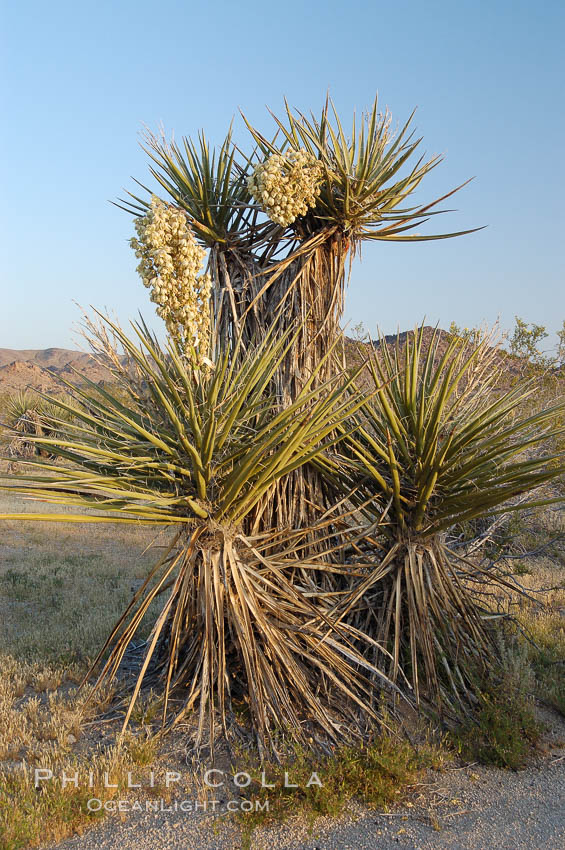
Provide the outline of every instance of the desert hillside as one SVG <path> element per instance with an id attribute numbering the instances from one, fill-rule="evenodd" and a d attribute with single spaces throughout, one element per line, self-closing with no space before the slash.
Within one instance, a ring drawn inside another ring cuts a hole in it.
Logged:
<path id="1" fill-rule="evenodd" d="M 95 359 L 87 353 L 59 348 L 15 350 L 15 349 L 0 348 L 0 393 L 10 393 L 28 388 L 44 392 L 54 391 L 60 387 L 59 377 L 73 381 L 76 377 L 76 371 L 93 381 L 97 382 L 108 379 L 109 375 L 108 371 L 97 363 Z"/>

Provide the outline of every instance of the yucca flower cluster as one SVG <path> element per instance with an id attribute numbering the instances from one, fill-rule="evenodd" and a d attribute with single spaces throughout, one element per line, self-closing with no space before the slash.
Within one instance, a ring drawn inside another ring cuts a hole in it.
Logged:
<path id="1" fill-rule="evenodd" d="M 209 302 L 211 290 L 211 276 L 207 273 L 201 274 L 206 251 L 198 244 L 184 212 L 164 203 L 154 195 L 147 215 L 136 218 L 135 227 L 138 237 L 131 239 L 130 243 L 140 261 L 137 269 L 145 286 L 151 290 L 150 298 L 157 306 L 157 313 L 165 322 L 170 335 L 181 344 L 196 366 L 201 365 L 206 356 L 210 332 L 210 315 Z"/>
<path id="2" fill-rule="evenodd" d="M 258 165 L 248 180 L 248 188 L 254 199 L 260 204 L 271 220 L 283 226 L 291 225 L 298 216 L 305 215 L 309 209 L 315 206 L 316 200 L 320 193 L 323 171 L 321 163 L 310 153 L 303 148 L 283 154 L 273 154 L 263 163 Z"/>

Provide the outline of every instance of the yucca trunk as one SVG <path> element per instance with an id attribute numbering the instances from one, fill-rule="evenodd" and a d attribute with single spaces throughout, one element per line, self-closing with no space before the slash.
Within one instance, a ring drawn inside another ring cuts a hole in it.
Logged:
<path id="1" fill-rule="evenodd" d="M 274 379 L 274 390 L 282 406 L 292 403 L 314 370 L 324 361 L 315 381 L 319 385 L 330 379 L 337 371 L 338 344 L 341 336 L 340 322 L 343 313 L 345 281 L 345 266 L 348 244 L 341 237 L 333 237 L 293 261 L 264 294 L 260 306 L 264 328 L 270 325 L 276 316 L 282 334 L 292 325 L 300 328 Z M 261 506 L 261 514 L 254 517 L 254 530 L 279 527 L 302 528 L 315 525 L 335 501 L 320 473 L 307 463 L 279 481 L 268 503 Z M 315 535 L 311 535 L 310 553 L 316 550 Z M 335 356 L 327 357 L 328 352 L 335 348 Z"/>
<path id="2" fill-rule="evenodd" d="M 257 262 L 251 255 L 236 249 L 228 249 L 223 246 L 215 246 L 210 250 L 209 267 L 213 285 L 211 306 L 216 340 L 216 345 L 220 344 L 234 346 L 239 341 L 239 354 L 244 358 L 250 344 L 257 343 L 264 335 L 264 329 L 260 325 L 256 309 L 252 306 L 258 293 L 259 280 L 258 275 L 259 270 Z"/>
<path id="3" fill-rule="evenodd" d="M 292 325 L 300 329 L 277 377 L 277 392 L 283 404 L 291 403 L 314 370 L 341 338 L 340 324 L 344 308 L 345 268 L 349 244 L 346 239 L 334 234 L 312 248 L 308 248 L 293 261 L 266 291 L 259 309 L 265 326 L 269 326 L 282 308 L 277 320 L 280 324 L 282 333 Z M 317 382 L 322 383 L 330 378 L 336 371 L 336 359 L 331 357 L 326 359 L 317 377 Z"/>
<path id="4" fill-rule="evenodd" d="M 218 337 L 225 340 L 239 341 L 238 357 L 245 358 L 249 346 L 261 339 L 275 322 L 277 336 L 298 329 L 271 383 L 270 391 L 282 409 L 293 403 L 309 378 L 321 364 L 312 389 L 322 385 L 339 371 L 338 354 L 328 357 L 328 352 L 337 347 L 341 337 L 340 323 L 344 308 L 345 270 L 349 244 L 339 233 L 334 232 L 287 263 L 263 268 L 252 258 L 234 250 L 215 250 L 211 253 L 210 266 L 214 283 L 213 294 L 213 308 Z M 299 529 L 314 525 L 333 503 L 327 485 L 317 470 L 307 464 L 280 480 L 246 520 L 246 532 L 256 534 L 275 528 L 290 528 Z"/>
<path id="5" fill-rule="evenodd" d="M 275 322 L 281 336 L 290 328 L 297 328 L 298 332 L 273 382 L 273 388 L 282 405 L 292 403 L 308 378 L 341 336 L 340 324 L 344 307 L 345 271 L 349 242 L 339 234 L 333 233 L 311 248 L 305 245 L 305 250 L 287 264 L 263 266 L 251 256 L 235 249 L 215 248 L 211 251 L 209 265 L 213 280 L 212 306 L 217 337 L 223 340 L 240 340 L 240 356 L 244 357 L 250 343 L 257 343 Z M 317 385 L 323 383 L 336 371 L 334 358 L 328 358 L 316 378 Z"/>

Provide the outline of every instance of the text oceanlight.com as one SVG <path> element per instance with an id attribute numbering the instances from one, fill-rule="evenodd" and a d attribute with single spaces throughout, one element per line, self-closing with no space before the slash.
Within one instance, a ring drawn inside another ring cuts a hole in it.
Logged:
<path id="1" fill-rule="evenodd" d="M 254 799 L 210 800 L 187 799 L 170 801 L 163 799 L 138 800 L 114 799 L 105 800 L 94 797 L 88 800 L 86 804 L 87 811 L 96 812 L 103 810 L 107 812 L 133 813 L 138 812 L 181 813 L 207 813 L 218 814 L 222 812 L 233 812 L 237 811 L 246 812 L 269 811 L 269 801 Z"/>

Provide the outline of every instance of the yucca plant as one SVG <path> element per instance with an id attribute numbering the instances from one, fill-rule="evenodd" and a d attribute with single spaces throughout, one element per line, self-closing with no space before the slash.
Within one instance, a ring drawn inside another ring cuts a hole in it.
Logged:
<path id="1" fill-rule="evenodd" d="M 348 136 L 329 97 L 319 117 L 308 118 L 286 105 L 285 119 L 275 117 L 276 135 L 269 140 L 245 119 L 256 146 L 247 157 L 233 144 L 231 127 L 218 151 L 210 148 L 203 132 L 196 141 L 184 137 L 181 145 L 147 133 L 144 148 L 150 158 L 152 175 L 175 205 L 183 209 L 202 244 L 210 250 L 210 266 L 214 280 L 216 325 L 224 338 L 241 339 L 243 344 L 271 325 L 283 302 L 286 322 L 304 322 L 304 329 L 287 355 L 282 391 L 292 400 L 294 391 L 336 338 L 343 309 L 343 292 L 347 256 L 354 253 L 363 240 L 414 241 L 449 238 L 473 231 L 460 231 L 434 235 L 409 233 L 441 211 L 436 207 L 462 186 L 426 203 L 410 206 L 406 202 L 425 178 L 442 161 L 442 156 L 420 157 L 411 165 L 421 141 L 411 130 L 412 115 L 396 135 L 392 132 L 390 114 L 379 112 L 377 97 L 368 113 L 353 122 Z M 274 157 L 280 165 L 279 198 L 296 212 L 282 219 L 270 202 L 252 197 L 251 188 L 258 172 Z M 305 178 L 315 169 L 313 195 L 304 207 L 291 196 L 301 189 L 287 176 L 293 166 L 288 157 L 307 157 L 304 167 L 294 169 Z M 150 202 L 130 193 L 131 200 L 118 204 L 136 215 L 144 215 Z M 331 370 L 330 362 L 325 359 L 325 370 Z M 230 325 L 220 320 L 229 316 Z"/>
<path id="2" fill-rule="evenodd" d="M 20 518 L 50 521 L 140 522 L 173 528 L 173 539 L 114 629 L 92 668 L 102 663 L 97 684 L 115 675 L 149 607 L 163 593 L 164 601 L 147 643 L 147 650 L 124 722 L 125 726 L 144 680 L 162 688 L 164 723 L 174 722 L 195 708 L 198 712 L 195 742 L 199 747 L 206 736 L 213 751 L 217 722 L 228 740 L 238 705 L 248 713 L 260 747 L 274 749 L 273 733 L 283 731 L 304 741 L 318 730 L 327 739 L 343 738 L 343 722 L 354 731 L 356 712 L 374 717 L 372 683 L 380 672 L 363 658 L 347 625 L 334 624 L 329 615 L 332 595 L 319 592 L 312 576 L 336 566 L 319 558 L 312 564 L 295 557 L 303 542 L 295 529 L 277 528 L 257 534 L 245 521 L 255 507 L 266 501 L 276 482 L 335 442 L 334 429 L 356 413 L 364 398 L 348 392 L 353 379 L 335 379 L 313 389 L 314 373 L 293 404 L 280 411 L 267 389 L 292 340 L 292 334 L 268 333 L 244 361 L 231 354 L 231 345 L 220 351 L 213 366 L 195 370 L 172 342 L 163 349 L 144 324 L 136 325 L 136 341 L 108 321 L 109 328 L 126 353 L 125 361 L 110 350 L 108 358 L 119 393 L 91 383 L 84 387 L 69 387 L 76 402 L 65 439 L 35 437 L 35 443 L 67 462 L 62 468 L 44 461 L 29 462 L 29 472 L 11 477 L 1 487 L 39 500 L 87 510 L 77 513 L 22 514 Z M 65 401 L 52 402 L 64 413 L 72 409 Z M 336 544 L 326 526 L 329 547 Z"/>
<path id="3" fill-rule="evenodd" d="M 550 455 L 545 448 L 552 436 L 565 430 L 554 424 L 565 408 L 563 401 L 541 412 L 520 419 L 520 406 L 535 390 L 534 384 L 520 384 L 506 391 L 495 390 L 502 357 L 489 335 L 474 343 L 468 338 L 450 337 L 447 343 L 437 328 L 426 341 L 423 327 L 390 347 L 383 338 L 367 360 L 376 395 L 366 401 L 358 417 L 358 430 L 345 435 L 341 453 L 321 461 L 327 473 L 358 487 L 354 500 L 370 520 L 380 517 L 380 554 L 371 543 L 365 550 L 373 553 L 374 563 L 343 603 L 342 612 L 360 631 L 377 639 L 386 653 L 375 652 L 373 659 L 396 682 L 400 671 L 407 676 L 416 698 L 437 710 L 457 713 L 473 704 L 473 683 L 497 663 L 497 635 L 493 626 L 499 615 L 487 602 L 493 592 L 515 587 L 502 573 L 467 560 L 446 545 L 446 531 L 463 523 L 502 511 L 523 510 L 555 499 L 518 498 L 564 474 L 563 454 Z"/>
<path id="4" fill-rule="evenodd" d="M 409 242 L 448 238 L 472 232 L 463 231 L 432 235 L 409 233 L 441 211 L 436 207 L 460 189 L 464 184 L 433 200 L 420 205 L 407 205 L 407 201 L 425 178 L 442 160 L 442 156 L 419 157 L 412 163 L 421 141 L 410 129 L 414 112 L 396 135 L 391 129 L 391 115 L 380 113 L 377 96 L 371 108 L 358 122 L 354 115 L 350 133 L 345 129 L 332 102 L 328 97 L 319 118 L 312 114 L 310 119 L 286 105 L 286 116 L 282 119 L 273 114 L 278 132 L 275 142 L 269 141 L 246 120 L 247 126 L 265 158 L 301 154 L 308 157 L 318 176 L 318 193 L 307 212 L 297 216 L 288 226 L 297 244 L 272 277 L 275 290 L 268 295 L 276 303 L 287 300 L 287 317 L 302 316 L 306 308 L 310 314 L 300 352 L 294 365 L 296 380 L 302 381 L 302 371 L 317 362 L 339 332 L 339 323 L 342 315 L 347 258 L 354 256 L 361 243 L 366 240 Z"/>
<path id="5" fill-rule="evenodd" d="M 412 115 L 395 137 L 388 113 L 380 114 L 377 97 L 368 113 L 353 119 L 350 136 L 328 97 L 319 117 L 308 118 L 286 106 L 286 116 L 275 119 L 275 138 L 267 138 L 245 119 L 255 146 L 247 156 L 235 146 L 230 129 L 218 151 L 211 150 L 202 132 L 196 142 L 186 137 L 180 146 L 149 134 L 144 147 L 151 160 L 151 173 L 173 204 L 184 210 L 197 237 L 209 251 L 208 267 L 212 280 L 212 300 L 216 331 L 224 341 L 237 339 L 242 357 L 251 342 L 276 322 L 281 332 L 297 323 L 301 329 L 272 380 L 274 393 L 280 405 L 291 404 L 313 373 L 321 384 L 340 368 L 324 354 L 340 339 L 347 266 L 364 239 L 411 242 L 459 236 L 471 230 L 431 235 L 414 234 L 413 230 L 441 211 L 436 207 L 462 186 L 428 202 L 415 205 L 408 201 L 426 177 L 441 161 L 441 156 L 417 157 L 420 140 L 411 129 Z M 330 506 L 320 476 L 307 464 L 278 484 L 265 528 L 281 521 L 292 526 L 314 524 L 319 513 Z M 130 193 L 130 201 L 121 204 L 136 215 L 144 215 L 149 202 Z"/>
<path id="6" fill-rule="evenodd" d="M 27 389 L 20 390 L 8 396 L 3 405 L 3 410 L 5 423 L 11 427 L 15 427 L 20 418 L 30 411 L 35 411 L 42 420 L 47 424 L 48 420 L 60 418 L 60 411 L 50 398 L 32 390 Z M 72 419 L 72 411 L 65 414 L 63 418 L 66 422 Z M 65 401 L 70 401 L 70 397 L 66 397 Z"/>
<path id="7" fill-rule="evenodd" d="M 435 207 L 463 187 L 464 183 L 440 197 L 426 203 L 413 206 L 402 206 L 423 180 L 444 158 L 438 154 L 425 161 L 422 155 L 404 176 L 401 171 L 416 151 L 422 140 L 414 137 L 415 130 L 410 130 L 414 111 L 397 134 L 391 131 L 391 114 L 379 112 L 378 96 L 371 107 L 358 122 L 354 114 L 350 134 L 344 128 L 333 102 L 328 98 L 318 118 L 313 113 L 309 119 L 298 111 L 293 112 L 285 101 L 286 113 L 284 120 L 272 115 L 280 134 L 274 142 L 269 141 L 246 120 L 247 126 L 265 156 L 281 152 L 305 150 L 322 165 L 319 196 L 306 215 L 298 216 L 293 227 L 299 238 L 306 238 L 324 227 L 340 229 L 347 238 L 357 243 L 364 238 L 391 241 L 419 241 L 448 238 L 473 231 L 463 231 L 434 235 L 406 234 L 440 212 Z"/>
<path id="8" fill-rule="evenodd" d="M 57 434 L 62 434 L 73 416 L 72 405 L 62 416 L 60 410 L 49 399 L 33 391 L 26 389 L 12 394 L 7 398 L 3 406 L 3 425 L 9 428 L 12 435 L 7 450 L 7 454 L 10 459 L 10 469 L 19 460 L 39 454 L 45 456 L 50 453 L 36 445 L 28 437 L 37 436 L 53 436 Z"/>

